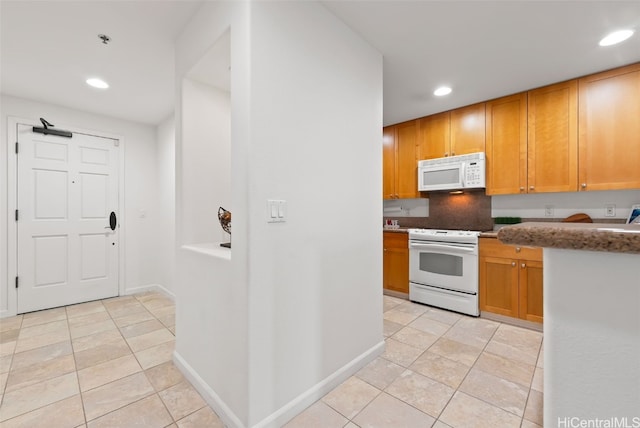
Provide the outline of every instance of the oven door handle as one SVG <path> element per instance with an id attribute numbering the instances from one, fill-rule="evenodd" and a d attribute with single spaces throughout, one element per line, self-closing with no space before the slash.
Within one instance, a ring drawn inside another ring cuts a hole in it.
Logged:
<path id="1" fill-rule="evenodd" d="M 439 251 L 443 253 L 455 253 L 472 254 L 476 252 L 476 247 L 467 247 L 447 245 L 435 244 L 420 243 L 410 242 L 409 248 L 432 250 Z"/>

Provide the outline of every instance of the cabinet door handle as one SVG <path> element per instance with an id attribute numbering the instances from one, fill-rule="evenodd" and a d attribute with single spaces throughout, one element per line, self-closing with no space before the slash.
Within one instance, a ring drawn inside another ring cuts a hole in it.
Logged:
<path id="1" fill-rule="evenodd" d="M 530 190 L 534 190 L 535 188 L 533 185 L 529 187 Z"/>
<path id="2" fill-rule="evenodd" d="M 446 157 L 448 157 L 448 152 L 445 152 L 444 155 Z"/>
<path id="3" fill-rule="evenodd" d="M 516 266 L 516 262 L 511 262 L 511 266 L 514 267 Z"/>
<path id="4" fill-rule="evenodd" d="M 525 189 L 522 185 L 519 189 L 521 192 L 525 190 Z"/>
<path id="5" fill-rule="evenodd" d="M 516 250 L 515 248 L 516 253 L 520 253 L 521 251 L 521 247 L 516 247 Z"/>
<path id="6" fill-rule="evenodd" d="M 451 155 L 454 156 L 455 156 L 455 152 L 451 152 Z"/>
<path id="7" fill-rule="evenodd" d="M 521 268 L 526 268 L 526 264 L 524 263 L 522 263 L 521 266 Z"/>
<path id="8" fill-rule="evenodd" d="M 584 189 L 588 186 L 587 185 L 586 183 L 582 183 L 581 186 L 582 189 Z"/>

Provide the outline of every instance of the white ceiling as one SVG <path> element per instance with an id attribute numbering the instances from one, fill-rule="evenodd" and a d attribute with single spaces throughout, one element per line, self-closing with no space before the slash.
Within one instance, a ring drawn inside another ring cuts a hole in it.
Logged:
<path id="1" fill-rule="evenodd" d="M 349 26 L 358 32 L 384 55 L 384 124 L 391 124 L 557 82 L 630 63 L 640 61 L 640 1 L 587 1 L 583 0 L 559 1 L 386 1 L 326 1 L 322 2 Z M 620 28 L 636 28 L 636 34 L 620 45 L 604 48 L 598 46 L 598 41 L 609 32 Z M 447 84 L 453 88 L 453 94 L 442 98 L 434 97 L 433 90 L 438 86 Z"/>
<path id="2" fill-rule="evenodd" d="M 325 6 L 361 35 L 384 56 L 384 124 L 391 124 L 614 67 L 640 61 L 640 1 L 454 1 L 403 1 L 399 0 L 347 1 L 325 0 Z M 1 24 L 1 88 L 2 93 L 149 124 L 157 124 L 171 114 L 174 104 L 173 42 L 202 2 L 185 0 L 97 1 L 56 1 L 0 0 Z M 617 46 L 602 48 L 596 43 L 606 32 L 623 27 L 637 29 L 635 36 Z M 102 77 L 112 85 L 108 91 L 100 91 L 86 86 L 84 80 L 93 75 Z M 434 97 L 431 92 L 440 84 L 452 85 L 454 92 L 445 98 Z M 100 33 L 108 34 L 113 41 L 105 47 L 96 36 Z"/>
<path id="3" fill-rule="evenodd" d="M 173 112 L 175 84 L 174 77 L 174 42 L 202 1 L 32 1 L 24 0 L 12 1 L 2 0 L 0 4 L 1 22 L 0 32 L 1 42 L 1 91 L 6 94 L 56 104 L 81 110 L 148 124 L 158 124 Z M 110 84 L 109 90 L 99 90 L 85 85 L 85 79 L 95 76 L 101 77 Z M 110 36 L 112 41 L 104 46 L 98 37 L 100 33 Z"/>

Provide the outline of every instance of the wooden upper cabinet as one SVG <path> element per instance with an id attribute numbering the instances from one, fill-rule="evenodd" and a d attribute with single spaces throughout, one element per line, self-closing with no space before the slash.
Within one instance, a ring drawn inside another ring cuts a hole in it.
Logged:
<path id="1" fill-rule="evenodd" d="M 383 199 L 390 199 L 394 198 L 395 192 L 395 161 L 396 157 L 395 150 L 396 150 L 395 143 L 395 126 L 390 126 L 383 128 Z"/>
<path id="2" fill-rule="evenodd" d="M 401 199 L 410 198 L 416 198 L 420 196 L 417 189 L 417 167 L 416 146 L 418 139 L 418 122 L 415 120 L 396 125 L 396 197 Z"/>
<path id="3" fill-rule="evenodd" d="M 582 190 L 638 189 L 640 184 L 640 63 L 579 79 L 579 185 Z"/>
<path id="4" fill-rule="evenodd" d="M 485 102 L 453 110 L 450 113 L 450 147 L 448 155 L 453 156 L 485 151 Z"/>
<path id="5" fill-rule="evenodd" d="M 485 151 L 485 103 L 481 103 L 429 116 L 419 119 L 419 134 L 417 155 L 419 160 L 430 159 Z"/>
<path id="6" fill-rule="evenodd" d="M 578 130 L 577 112 L 578 88 L 577 79 L 533 90 L 528 92 L 528 135 L 527 148 L 528 156 L 527 169 L 528 173 L 527 188 L 528 193 L 543 192 L 565 192 L 577 190 L 578 140 L 577 136 Z"/>
<path id="7" fill-rule="evenodd" d="M 486 194 L 491 195 L 526 193 L 527 177 L 527 93 L 522 93 L 493 100 L 486 103 L 486 177 L 487 183 Z"/>
<path id="8" fill-rule="evenodd" d="M 420 197 L 417 187 L 417 169 L 416 146 L 418 136 L 418 124 L 415 120 L 383 128 L 383 199 L 414 198 Z"/>
<path id="9" fill-rule="evenodd" d="M 449 152 L 450 136 L 450 112 L 444 112 L 419 119 L 419 136 L 417 150 L 417 154 L 418 160 L 430 159 L 444 157 Z"/>

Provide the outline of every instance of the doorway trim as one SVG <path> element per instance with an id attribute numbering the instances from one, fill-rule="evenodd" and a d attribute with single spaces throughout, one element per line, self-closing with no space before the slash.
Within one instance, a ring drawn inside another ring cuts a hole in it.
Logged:
<path id="1" fill-rule="evenodd" d="M 0 317 L 17 316 L 17 291 L 15 287 L 15 279 L 17 275 L 17 223 L 15 219 L 15 212 L 17 208 L 17 164 L 18 160 L 14 145 L 17 141 L 17 128 L 19 124 L 31 126 L 40 126 L 40 121 L 33 119 L 27 119 L 9 116 L 8 120 L 7 141 L 7 253 L 7 310 L 0 313 Z M 118 201 L 122 219 L 119 223 L 120 234 L 119 239 L 120 250 L 119 255 L 118 295 L 123 296 L 125 292 L 125 254 L 126 216 L 124 174 L 126 146 L 124 136 L 105 132 L 86 129 L 60 123 L 58 127 L 77 133 L 106 138 L 114 139 L 119 141 Z"/>

